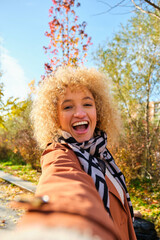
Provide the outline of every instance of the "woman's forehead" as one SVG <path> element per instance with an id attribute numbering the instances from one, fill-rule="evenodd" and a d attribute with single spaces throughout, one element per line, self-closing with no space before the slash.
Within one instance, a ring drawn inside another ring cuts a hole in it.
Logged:
<path id="1" fill-rule="evenodd" d="M 63 101 L 65 99 L 69 99 L 76 96 L 76 97 L 80 96 L 81 98 L 88 97 L 93 98 L 94 100 L 94 98 L 91 92 L 88 88 L 83 86 L 79 86 L 79 87 L 74 88 L 76 87 L 71 88 L 73 87 L 66 87 L 66 88 L 63 93 L 59 96 L 59 102 Z"/>
<path id="2" fill-rule="evenodd" d="M 88 94 L 93 96 L 92 92 L 85 86 L 79 85 L 74 86 L 76 85 L 74 85 L 69 86 L 65 87 L 61 93 L 61 96 L 65 96 L 66 94 L 73 93 L 77 93 L 77 94 L 81 93 Z"/>

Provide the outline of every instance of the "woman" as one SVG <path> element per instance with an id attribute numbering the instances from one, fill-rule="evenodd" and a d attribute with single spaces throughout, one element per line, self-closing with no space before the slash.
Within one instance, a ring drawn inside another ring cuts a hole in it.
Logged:
<path id="1" fill-rule="evenodd" d="M 117 112 L 114 109 L 108 89 L 106 77 L 102 74 L 94 69 L 61 67 L 52 75 L 48 77 L 41 83 L 37 97 L 34 102 L 32 114 L 35 136 L 41 148 L 45 148 L 41 158 L 42 174 L 36 192 L 36 198 L 32 203 L 27 205 L 28 211 L 20 222 L 20 226 L 38 224 L 48 226 L 59 226 L 77 229 L 83 232 L 88 230 L 94 236 L 98 236 L 102 239 L 115 239 L 132 240 L 136 239 L 132 223 L 133 212 L 132 207 L 125 183 L 124 177 L 115 163 L 111 155 L 106 147 L 107 141 L 106 131 L 110 141 L 114 141 L 117 137 L 119 129 L 119 120 Z"/>

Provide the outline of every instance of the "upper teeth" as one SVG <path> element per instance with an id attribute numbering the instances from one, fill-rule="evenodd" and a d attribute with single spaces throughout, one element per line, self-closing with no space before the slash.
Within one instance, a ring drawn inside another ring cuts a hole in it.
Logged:
<path id="1" fill-rule="evenodd" d="M 88 122 L 86 121 L 80 121 L 82 122 L 77 122 L 72 125 L 74 126 L 83 125 L 84 124 L 88 124 Z"/>

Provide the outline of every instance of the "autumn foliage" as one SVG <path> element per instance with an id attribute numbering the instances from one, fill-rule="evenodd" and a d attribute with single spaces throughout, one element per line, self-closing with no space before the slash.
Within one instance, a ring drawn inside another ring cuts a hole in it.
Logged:
<path id="1" fill-rule="evenodd" d="M 49 17 L 52 19 L 49 23 L 49 31 L 46 31 L 45 35 L 50 38 L 50 43 L 48 47 L 44 47 L 46 53 L 50 53 L 49 58 L 50 63 L 45 63 L 45 67 L 46 73 L 52 72 L 57 66 L 62 65 L 69 65 L 74 66 L 80 64 L 82 64 L 87 55 L 88 48 L 91 44 L 91 38 L 85 32 L 86 26 L 86 22 L 84 21 L 80 24 L 78 21 L 78 17 L 74 9 L 80 7 L 80 3 L 76 0 L 52 0 L 53 6 L 50 7 L 49 12 Z"/>

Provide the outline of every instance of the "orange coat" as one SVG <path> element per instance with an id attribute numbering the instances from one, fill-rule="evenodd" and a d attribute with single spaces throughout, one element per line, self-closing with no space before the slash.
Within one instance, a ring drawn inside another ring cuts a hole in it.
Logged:
<path id="1" fill-rule="evenodd" d="M 89 229 L 92 234 L 100 236 L 102 240 L 136 240 L 136 239 L 126 198 L 124 206 L 121 201 L 116 189 L 106 176 L 106 179 L 109 190 L 110 204 L 110 209 L 113 221 L 105 209 L 103 203 L 92 179 L 87 173 L 83 171 L 78 159 L 73 151 L 58 143 L 51 143 L 44 152 L 41 159 L 42 168 L 42 172 L 36 192 L 36 198 L 47 194 L 49 197 L 49 202 L 43 205 L 34 211 L 36 207 L 32 206 L 27 207 L 30 211 L 25 214 L 20 223 L 19 226 L 38 224 L 50 226 L 62 226 L 74 228 L 84 231 Z"/>

